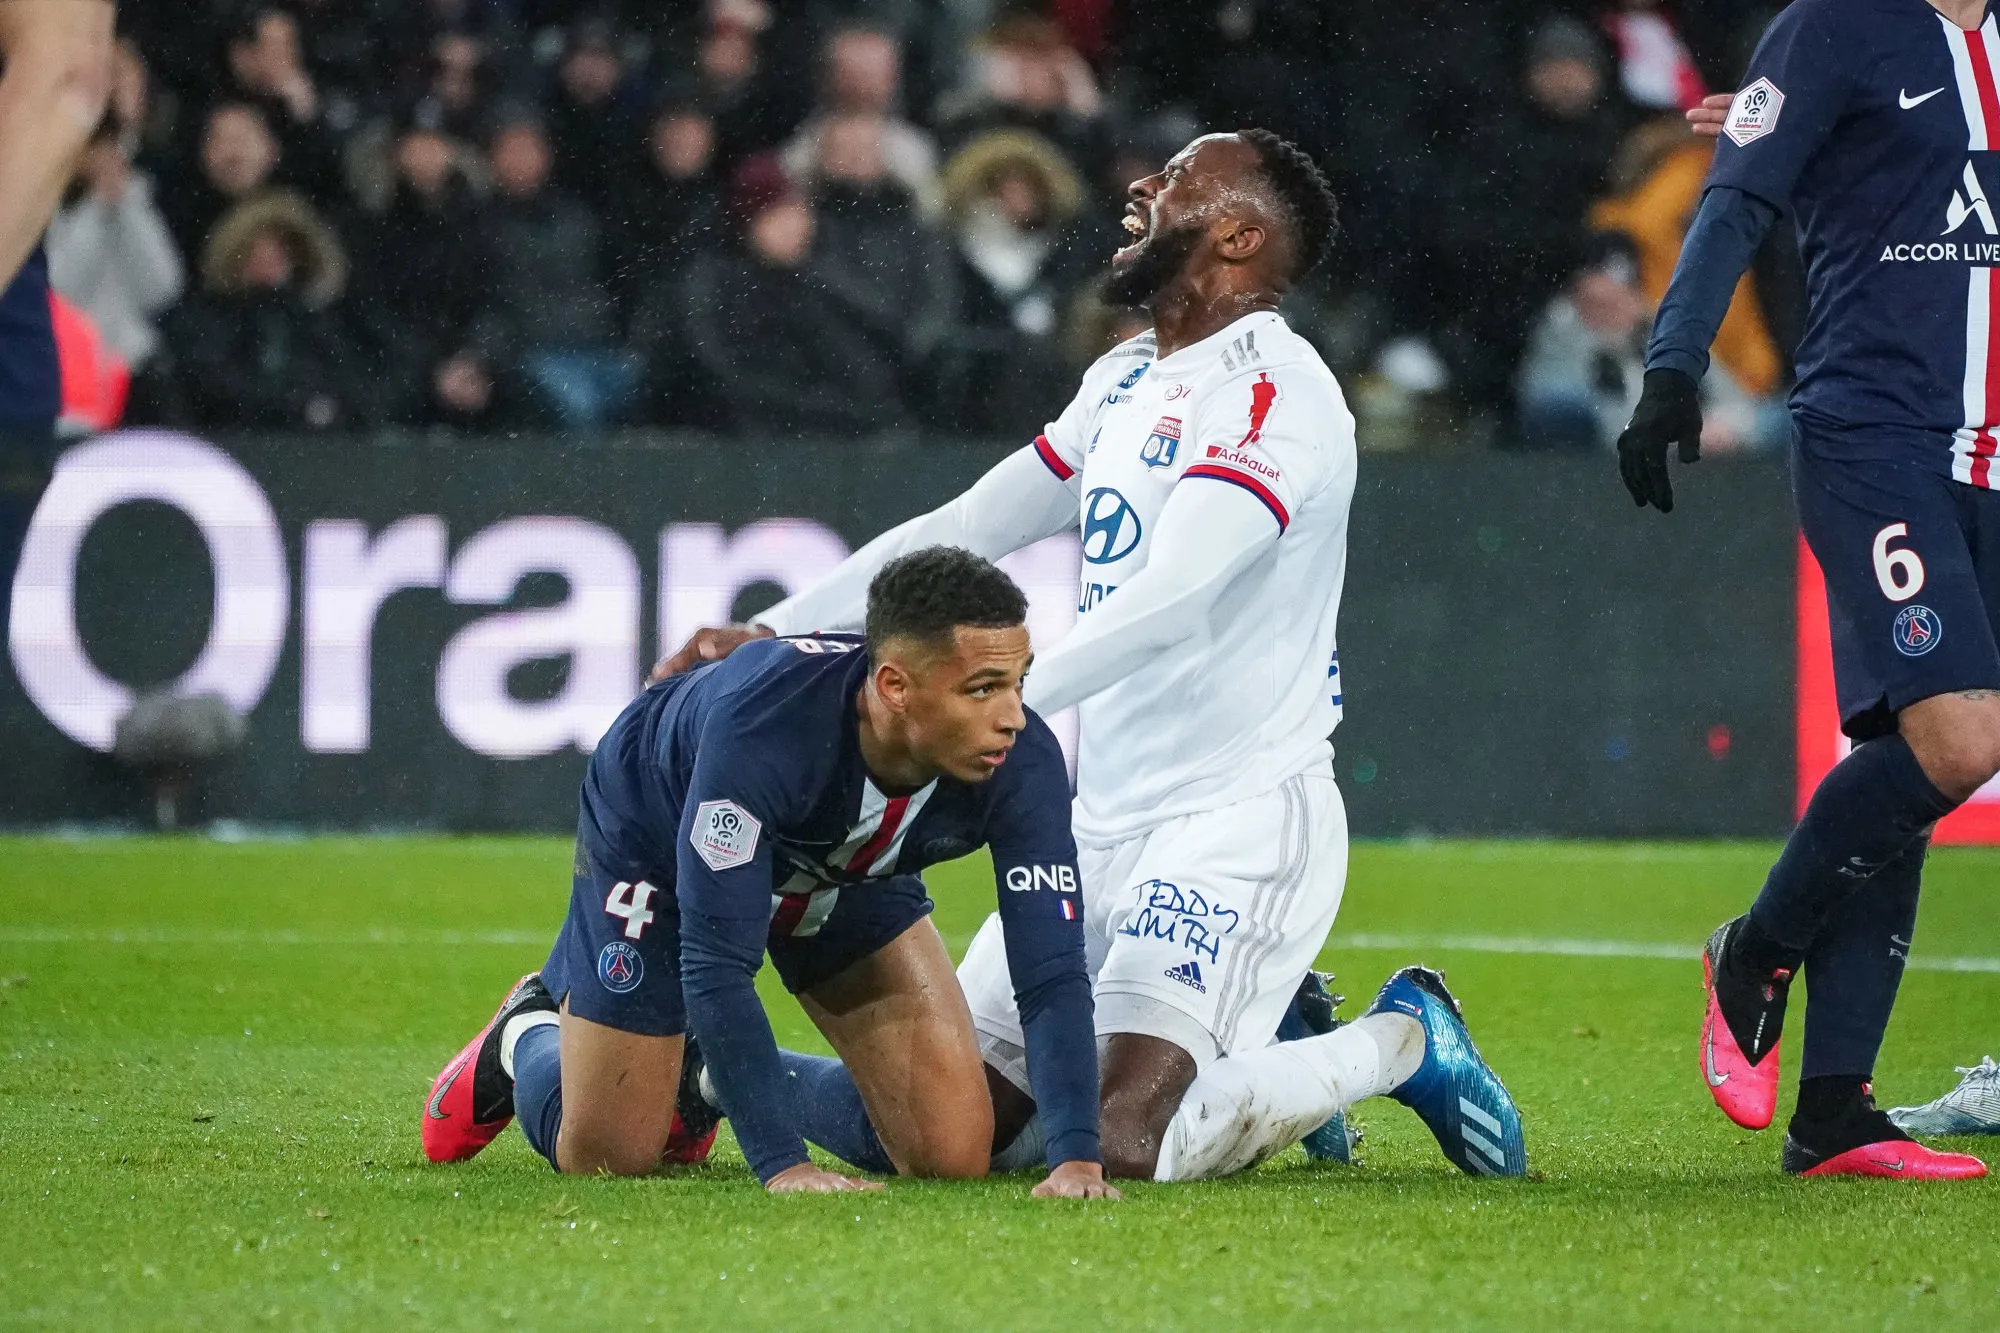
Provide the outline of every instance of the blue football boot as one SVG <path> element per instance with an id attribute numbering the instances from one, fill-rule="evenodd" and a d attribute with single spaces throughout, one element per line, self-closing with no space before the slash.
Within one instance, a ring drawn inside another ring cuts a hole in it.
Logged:
<path id="1" fill-rule="evenodd" d="M 1527 1170 L 1525 1146 L 1519 1113 L 1509 1093 L 1478 1051 L 1464 1023 L 1460 1004 L 1446 987 L 1442 973 L 1414 965 L 1397 971 L 1380 991 L 1367 1013 L 1400 1012 L 1416 1019 L 1423 1025 L 1426 1044 L 1424 1059 L 1415 1074 L 1388 1095 L 1413 1109 L 1429 1126 L 1446 1157 L 1469 1175 L 1522 1176 Z"/>
<path id="2" fill-rule="evenodd" d="M 1309 970 L 1300 985 L 1292 1003 L 1279 1025 L 1275 1038 L 1281 1042 L 1298 1040 L 1331 1032 L 1343 1024 L 1334 1014 L 1345 997 L 1331 992 L 1334 975 Z M 1310 1158 L 1350 1165 L 1354 1163 L 1354 1153 L 1363 1136 L 1359 1127 L 1350 1123 L 1343 1111 L 1305 1137 L 1301 1144 Z"/>

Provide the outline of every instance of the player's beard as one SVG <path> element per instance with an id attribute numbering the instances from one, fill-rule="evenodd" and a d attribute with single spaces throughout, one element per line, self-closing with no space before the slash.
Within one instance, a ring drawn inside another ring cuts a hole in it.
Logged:
<path id="1" fill-rule="evenodd" d="M 1130 259 L 1110 270 L 1100 288 L 1100 296 L 1108 305 L 1126 307 L 1147 307 L 1179 277 L 1204 234 L 1203 229 L 1195 225 L 1185 225 L 1179 228 L 1151 236 Z"/>

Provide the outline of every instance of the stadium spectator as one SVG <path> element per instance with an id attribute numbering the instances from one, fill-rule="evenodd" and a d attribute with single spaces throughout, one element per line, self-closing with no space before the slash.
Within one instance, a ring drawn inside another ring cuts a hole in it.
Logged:
<path id="1" fill-rule="evenodd" d="M 1532 36 L 1514 96 L 1504 100 L 1467 139 L 1479 186 L 1473 225 L 1453 227 L 1446 251 L 1435 257 L 1456 279 L 1461 309 L 1445 317 L 1449 335 L 1435 345 L 1455 377 L 1460 395 L 1474 407 L 1501 403 L 1538 311 L 1564 284 L 1583 256 L 1587 208 L 1600 193 L 1619 138 L 1620 117 L 1607 110 L 1608 60 L 1601 37 L 1577 19 L 1558 17 L 1543 23 Z M 1479 291 L 1478 301 L 1464 302 L 1462 292 Z"/>
<path id="2" fill-rule="evenodd" d="M 476 204 L 463 159 L 453 142 L 437 131 L 419 125 L 406 128 L 394 143 L 395 182 L 388 207 L 381 215 L 359 219 L 352 230 L 357 277 L 351 302 L 353 318 L 378 351 L 382 376 L 400 416 L 422 421 L 477 422 L 491 401 L 490 391 L 449 398 L 437 387 L 439 369 L 464 344 L 479 284 L 466 256 L 466 238 L 473 229 Z"/>
<path id="3" fill-rule="evenodd" d="M 1103 98 L 1091 68 L 1052 20 L 1018 13 L 1002 20 L 976 45 L 968 64 L 969 78 L 943 101 L 940 108 L 944 135 L 949 143 L 961 145 L 983 131 L 1004 126 L 1029 131 L 1053 142 L 1088 174 L 1094 174 L 1109 152 Z"/>
<path id="4" fill-rule="evenodd" d="M 530 400 L 566 427 L 595 427 L 621 418 L 636 387 L 636 370 L 617 338 L 614 301 L 603 275 L 603 227 L 583 204 L 550 186 L 551 152 L 539 121 L 518 110 L 503 117 L 489 143 L 494 192 L 479 211 L 474 232 L 481 292 L 466 347 L 440 371 L 453 384 L 467 381 L 465 370 L 501 382 L 510 402 L 525 391 L 517 411 L 527 412 Z"/>
<path id="5" fill-rule="evenodd" d="M 547 103 L 547 133 L 554 160 L 554 185 L 589 205 L 602 218 L 610 215 L 618 196 L 634 173 L 640 129 L 623 96 L 626 72 L 615 31 L 604 18 L 594 16 L 575 23 L 566 35 L 566 47 L 558 64 L 555 88 Z"/>
<path id="6" fill-rule="evenodd" d="M 377 0 L 293 0 L 301 58 L 311 80 L 321 92 L 325 122 L 343 132 L 356 126 L 379 94 L 383 80 L 384 56 L 378 46 Z"/>
<path id="7" fill-rule="evenodd" d="M 418 117 L 458 139 L 471 140 L 479 136 L 489 116 L 491 99 L 500 78 L 493 67 L 492 48 L 486 41 L 469 33 L 446 31 L 431 39 L 427 58 L 418 65 L 412 99 Z"/>
<path id="8" fill-rule="evenodd" d="M 1628 136 L 1614 160 L 1609 178 L 1610 193 L 1593 206 L 1588 218 L 1593 228 L 1625 234 L 1636 246 L 1640 279 L 1651 305 L 1664 297 L 1689 226 L 1700 201 L 1714 152 L 1712 142 L 1695 137 L 1679 115 L 1645 121 Z M 1745 391 L 1762 397 L 1778 391 L 1784 374 L 1782 358 L 1770 332 L 1753 278 L 1746 274 L 1711 346 L 1712 357 Z"/>
<path id="9" fill-rule="evenodd" d="M 952 228 L 957 302 L 937 378 L 942 418 L 974 432 L 1017 429 L 1025 405 L 1061 402 L 1069 376 L 1058 334 L 1061 317 L 1078 285 L 1107 261 L 1115 242 L 1092 251 L 1082 240 L 1075 222 L 1086 198 L 1082 178 L 1052 143 L 1021 130 L 994 130 L 973 139 L 952 158 L 944 170 L 945 209 Z"/>
<path id="10" fill-rule="evenodd" d="M 1639 399 L 1644 375 L 1644 354 L 1654 308 L 1639 280 L 1637 256 L 1629 240 L 1621 236 L 1598 236 L 1591 244 L 1591 253 L 1564 290 L 1548 305 L 1533 333 L 1518 380 L 1522 423 L 1527 441 L 1547 448 L 1613 448 Z M 1766 445 L 1771 438 L 1760 403 L 1741 390 L 1719 366 L 1704 379 L 1704 449 L 1718 452 Z"/>
<path id="11" fill-rule="evenodd" d="M 1708 91 L 1704 78 L 1682 39 L 1676 24 L 1661 9 L 1659 0 L 1621 0 L 1600 17 L 1617 50 L 1620 82 L 1625 97 L 1637 106 L 1651 110 L 1683 111 L 1699 104 Z"/>
<path id="12" fill-rule="evenodd" d="M 1339 50 L 1343 7 L 1314 0 L 1262 0 L 1258 3 L 1217 3 L 1213 0 L 1147 0 L 1145 23 L 1129 24 L 1121 39 L 1120 68 L 1126 84 L 1142 93 L 1140 105 L 1149 108 L 1184 107 L 1204 127 L 1266 126 L 1322 156 L 1335 146 L 1339 106 L 1349 95 L 1342 81 L 1325 77 Z M 1188 134 L 1172 147 L 1176 150 L 1193 136 Z"/>
<path id="13" fill-rule="evenodd" d="M 694 100 L 670 98 L 651 122 L 641 166 L 621 186 L 614 243 L 617 253 L 614 276 L 621 306 L 629 315 L 639 310 L 648 289 L 677 282 L 681 270 L 695 252 L 725 244 L 723 191 L 716 169 L 717 137 L 715 124 Z"/>
<path id="14" fill-rule="evenodd" d="M 151 180 L 132 166 L 127 139 L 115 120 L 108 120 L 90 146 L 64 203 L 49 227 L 46 243 L 52 285 L 94 321 L 106 345 L 137 373 L 152 358 L 160 343 L 156 319 L 180 297 L 185 278 L 182 256 L 152 196 Z"/>
<path id="15" fill-rule="evenodd" d="M 786 99 L 766 69 L 759 39 L 770 23 L 770 12 L 760 3 L 713 5 L 710 24 L 699 39 L 693 68 L 701 99 L 721 133 L 721 160 L 725 168 L 733 168 L 744 156 L 779 141 L 798 118 L 787 113 Z"/>
<path id="16" fill-rule="evenodd" d="M 911 418 L 901 398 L 893 356 L 863 331 L 861 313 L 828 285 L 814 255 L 816 217 L 811 206 L 771 157 L 747 161 L 732 185 L 731 211 L 742 241 L 735 250 L 703 255 L 691 266 L 680 304 L 688 318 L 688 348 L 715 423 L 747 438 L 860 437 L 908 427 Z"/>
<path id="17" fill-rule="evenodd" d="M 288 11 L 276 8 L 258 8 L 247 11 L 224 46 L 230 89 L 226 95 L 259 106 L 280 143 L 286 183 L 315 198 L 335 198 L 342 186 L 339 136 L 353 128 L 354 106 L 340 106 L 341 118 L 335 118 L 314 77 L 305 65 L 298 22 Z"/>
<path id="18" fill-rule="evenodd" d="M 826 46 L 821 105 L 782 151 L 781 161 L 792 179 L 809 188 L 821 178 L 829 124 L 842 117 L 871 117 L 883 169 L 932 217 L 939 208 L 937 149 L 931 135 L 902 116 L 899 103 L 901 84 L 901 49 L 893 35 L 864 25 L 836 28 Z"/>
<path id="19" fill-rule="evenodd" d="M 270 186 L 280 159 L 280 146 L 260 108 L 244 102 L 221 102 L 208 111 L 200 143 L 198 173 L 181 178 L 176 189 L 163 192 L 162 206 L 178 247 L 184 255 L 201 255 L 213 223 L 229 208 Z"/>
<path id="20" fill-rule="evenodd" d="M 852 304 L 865 332 L 893 350 L 906 373 L 913 374 L 926 365 L 948 337 L 954 303 L 951 254 L 944 240 L 927 226 L 917 196 L 890 168 L 884 118 L 870 111 L 835 114 L 822 123 L 817 183 L 810 193 L 817 216 L 817 256 L 826 281 Z"/>
<path id="21" fill-rule="evenodd" d="M 208 428 L 265 427 L 321 430 L 371 425 L 378 417 L 374 389 L 337 307 L 347 279 L 346 258 L 332 229 L 296 194 L 280 190 L 236 206 L 218 224 L 202 258 L 202 292 L 176 309 L 167 326 L 191 425 Z"/>

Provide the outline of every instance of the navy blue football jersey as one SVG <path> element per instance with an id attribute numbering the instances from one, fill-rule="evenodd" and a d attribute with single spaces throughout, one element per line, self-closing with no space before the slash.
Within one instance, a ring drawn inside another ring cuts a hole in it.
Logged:
<path id="1" fill-rule="evenodd" d="M 47 265 L 44 253 L 38 246 L 0 297 L 0 428 L 45 430 L 53 426 L 61 411 L 60 373 L 51 312 Z"/>
<path id="2" fill-rule="evenodd" d="M 940 777 L 915 792 L 885 792 L 870 776 L 860 751 L 858 698 L 869 677 L 868 653 L 858 635 L 824 635 L 749 642 L 721 661 L 649 688 L 615 723 L 592 758 L 580 800 L 580 840 L 591 859 L 643 868 L 653 891 L 668 894 L 678 927 L 680 976 L 686 1012 L 747 1157 L 762 1179 L 806 1158 L 791 1119 L 779 1057 L 752 983 L 760 959 L 854 916 L 852 895 L 905 893 L 917 871 L 983 847 L 990 849 L 1003 934 L 1027 1041 L 1029 1073 L 1044 1122 L 1051 1162 L 1098 1156 L 1095 1044 L 1066 763 L 1052 731 L 1032 712 L 1002 767 L 982 784 Z M 636 914 L 640 905 L 613 899 L 605 911 Z"/>
<path id="3" fill-rule="evenodd" d="M 1883 457 L 1912 457 L 1969 484 L 1991 487 L 1993 458 L 2000 444 L 2000 159 L 2000 33 L 1990 12 L 1976 32 L 1961 30 L 1923 0 L 1796 0 L 1774 20 L 1755 52 L 1729 113 L 1710 179 L 1795 213 L 1810 289 L 1810 314 L 1797 359 L 1796 410 L 1848 431 L 1853 448 Z"/>

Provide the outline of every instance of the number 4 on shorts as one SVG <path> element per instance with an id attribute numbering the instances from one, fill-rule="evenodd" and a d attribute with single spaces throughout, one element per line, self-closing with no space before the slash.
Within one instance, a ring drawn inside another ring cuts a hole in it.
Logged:
<path id="1" fill-rule="evenodd" d="M 650 907 L 650 901 L 658 887 L 642 881 L 637 883 L 619 882 L 613 886 L 606 900 L 605 910 L 608 914 L 625 919 L 624 935 L 627 939 L 636 940 L 640 939 L 646 926 L 655 919 Z"/>

